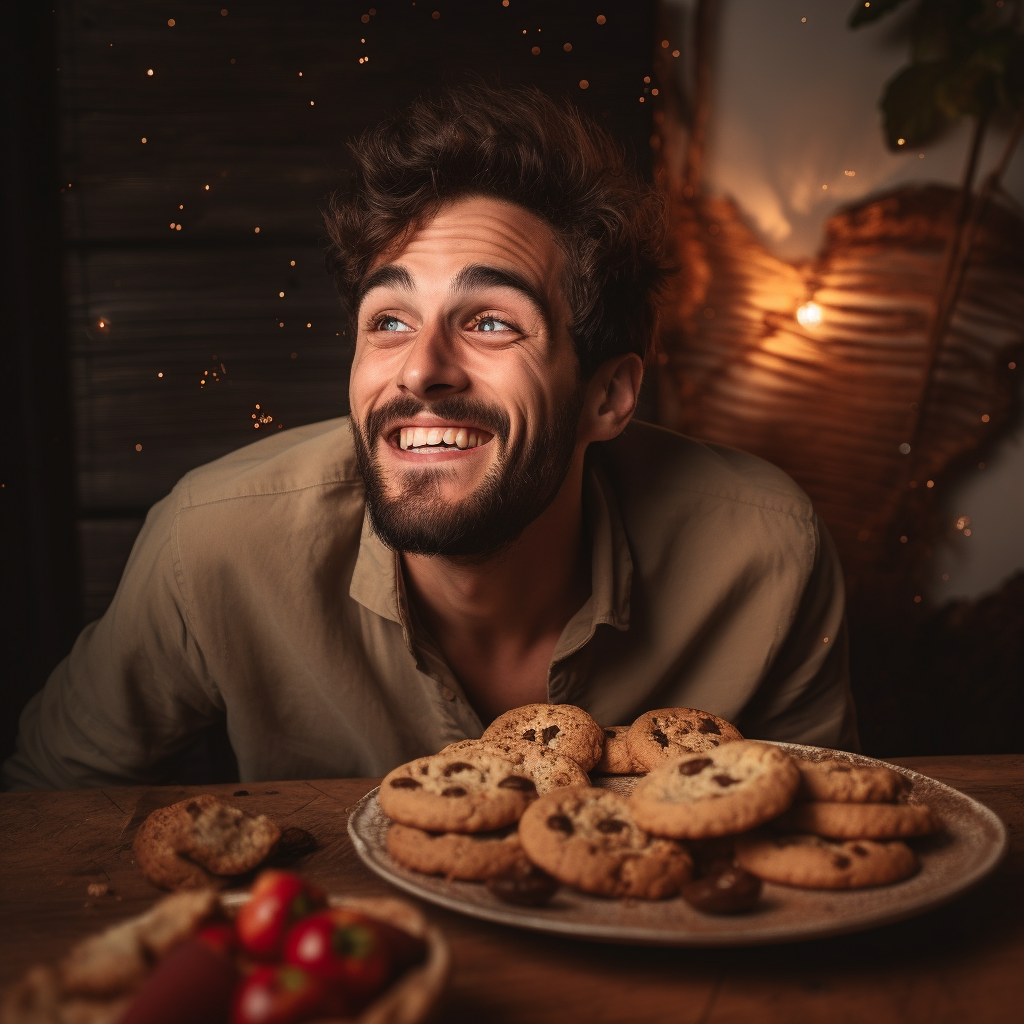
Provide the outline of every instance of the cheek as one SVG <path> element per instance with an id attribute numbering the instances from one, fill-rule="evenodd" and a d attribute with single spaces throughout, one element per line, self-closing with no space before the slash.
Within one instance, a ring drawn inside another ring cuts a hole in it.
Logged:
<path id="1" fill-rule="evenodd" d="M 353 414 L 359 418 L 373 405 L 376 398 L 386 386 L 389 379 L 387 369 L 386 360 L 382 358 L 383 353 L 361 343 L 357 347 L 351 367 L 349 381 L 349 403 Z"/>

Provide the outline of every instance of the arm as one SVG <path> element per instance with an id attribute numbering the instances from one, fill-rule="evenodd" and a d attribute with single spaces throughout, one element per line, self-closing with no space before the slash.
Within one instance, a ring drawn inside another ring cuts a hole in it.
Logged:
<path id="1" fill-rule="evenodd" d="M 825 527 L 815 518 L 815 556 L 797 612 L 787 636 L 766 677 L 743 712 L 738 725 L 744 735 L 859 751 L 856 715 L 850 688 L 844 584 L 838 556 Z"/>
<path id="2" fill-rule="evenodd" d="M 197 648 L 178 568 L 175 546 L 176 491 L 152 508 L 137 540 L 114 599 L 104 616 L 84 629 L 67 658 L 54 670 L 43 690 L 32 698 L 21 717 L 16 751 L 3 766 L 3 782 L 12 789 L 69 788 L 158 781 L 165 760 L 188 744 L 198 731 L 224 715 L 219 693 L 207 676 L 202 651 Z"/>

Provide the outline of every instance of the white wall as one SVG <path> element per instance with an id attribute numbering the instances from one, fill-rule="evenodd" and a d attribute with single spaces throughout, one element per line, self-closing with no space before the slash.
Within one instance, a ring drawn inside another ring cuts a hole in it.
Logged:
<path id="1" fill-rule="evenodd" d="M 813 257 L 822 241 L 823 223 L 841 206 L 906 182 L 935 181 L 958 184 L 966 158 L 970 126 L 964 123 L 924 150 L 890 153 L 883 142 L 878 101 L 886 81 L 907 61 L 906 43 L 896 37 L 894 17 L 852 32 L 845 26 L 854 0 L 721 0 L 705 178 L 709 189 L 733 197 L 765 242 L 779 256 L 796 261 Z M 978 598 L 1024 565 L 1024 425 L 1022 421 L 980 469 L 941 502 L 950 525 L 949 538 L 936 557 L 931 597 L 938 602 L 955 597 Z M 1024 204 L 1024 150 L 1020 146 L 1004 180 L 1005 189 Z M 979 173 L 991 168 L 1005 138 L 1005 126 L 990 131 Z M 665 0 L 681 26 L 686 25 L 693 0 Z M 962 514 L 971 517 L 971 535 L 966 537 L 952 525 Z M 675 66 L 685 74 L 686 48 Z"/>

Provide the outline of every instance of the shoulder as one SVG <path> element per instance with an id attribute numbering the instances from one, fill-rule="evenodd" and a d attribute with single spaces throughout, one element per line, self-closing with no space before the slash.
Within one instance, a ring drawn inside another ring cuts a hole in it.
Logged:
<path id="1" fill-rule="evenodd" d="M 808 496 L 786 473 L 761 458 L 742 451 L 700 441 L 648 423 L 633 421 L 620 436 L 605 445 L 604 461 L 619 500 L 625 507 L 644 505 L 666 511 L 668 506 L 731 509 L 731 516 L 743 516 L 746 508 L 751 516 L 812 524 L 815 520 L 815 512 Z"/>
<path id="2" fill-rule="evenodd" d="M 225 501 L 348 488 L 362 489 L 362 480 L 357 467 L 349 418 L 342 417 L 280 432 L 230 453 L 185 475 L 175 487 L 175 505 L 178 510 L 203 506 Z"/>

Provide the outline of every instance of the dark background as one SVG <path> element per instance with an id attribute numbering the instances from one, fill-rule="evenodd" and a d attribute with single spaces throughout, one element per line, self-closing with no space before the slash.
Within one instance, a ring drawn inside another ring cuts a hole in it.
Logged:
<path id="1" fill-rule="evenodd" d="M 105 610 L 147 509 L 186 471 L 273 431 L 347 413 L 348 350 L 331 281 L 324 272 L 321 209 L 347 168 L 345 141 L 427 89 L 474 74 L 506 84 L 529 82 L 572 99 L 609 126 L 650 174 L 652 48 L 655 28 L 653 0 L 584 2 L 402 0 L 238 3 L 219 4 L 68 0 L 56 3 L 20 3 L 8 9 L 4 32 L 3 386 L 6 433 L 0 504 L 3 561 L 3 682 L 0 686 L 0 758 L 12 749 L 19 710 L 69 649 L 80 628 Z"/>

